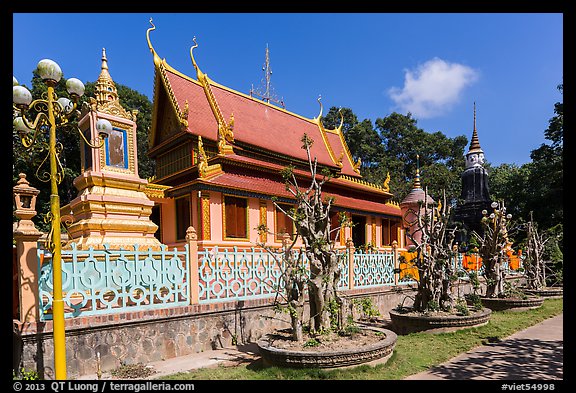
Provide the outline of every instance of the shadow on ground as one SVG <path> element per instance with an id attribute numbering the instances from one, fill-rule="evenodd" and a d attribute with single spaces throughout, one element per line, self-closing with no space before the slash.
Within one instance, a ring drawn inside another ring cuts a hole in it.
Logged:
<path id="1" fill-rule="evenodd" d="M 511 339 L 482 347 L 463 359 L 456 359 L 446 364 L 434 367 L 429 370 L 429 374 L 442 379 L 454 380 L 473 379 L 500 379 L 504 380 L 523 379 L 548 380 L 553 379 L 563 379 L 563 341 L 552 341 L 518 338 L 520 339 Z"/>

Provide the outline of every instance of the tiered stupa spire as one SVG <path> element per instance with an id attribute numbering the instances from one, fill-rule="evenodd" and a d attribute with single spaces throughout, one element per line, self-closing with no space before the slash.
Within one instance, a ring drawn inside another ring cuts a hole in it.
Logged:
<path id="1" fill-rule="evenodd" d="M 97 110 L 100 112 L 118 116 L 131 120 L 135 120 L 137 115 L 138 111 L 128 112 L 121 106 L 116 86 L 109 72 L 105 47 L 102 49 L 101 68 L 101 72 L 95 84 L 95 92 L 94 92 Z"/>
<path id="2" fill-rule="evenodd" d="M 476 106 L 474 101 L 474 105 L 473 126 L 473 132 L 470 145 L 468 154 L 469 153 L 483 152 L 480 145 L 476 126 Z"/>

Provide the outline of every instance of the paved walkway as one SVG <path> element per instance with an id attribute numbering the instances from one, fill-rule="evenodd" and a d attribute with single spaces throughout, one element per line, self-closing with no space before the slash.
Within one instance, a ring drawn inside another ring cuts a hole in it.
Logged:
<path id="1" fill-rule="evenodd" d="M 563 313 L 517 333 L 497 343 L 481 346 L 427 371 L 407 377 L 407 380 L 543 380 L 563 379 Z M 257 345 L 252 343 L 231 348 L 218 349 L 169 359 L 147 364 L 158 372 L 146 379 L 155 379 L 160 377 L 203 367 L 214 367 L 220 364 L 227 365 L 236 365 L 253 362 L 259 358 Z M 82 380 L 97 379 L 95 374 L 77 378 Z M 111 379 L 110 373 L 104 373 L 101 379 Z"/>
<path id="2" fill-rule="evenodd" d="M 563 379 L 563 313 L 514 334 L 498 343 L 490 344 L 478 347 L 449 361 L 424 372 L 407 377 L 407 380 L 546 380 Z"/>

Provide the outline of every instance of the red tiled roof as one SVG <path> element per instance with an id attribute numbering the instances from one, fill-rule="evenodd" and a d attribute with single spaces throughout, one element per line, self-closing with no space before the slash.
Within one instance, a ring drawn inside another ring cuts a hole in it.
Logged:
<path id="1" fill-rule="evenodd" d="M 228 120 L 234 114 L 234 137 L 235 141 L 246 143 L 271 152 L 275 152 L 302 160 L 307 161 L 306 151 L 302 147 L 301 139 L 304 133 L 314 140 L 311 152 L 312 158 L 316 157 L 319 163 L 327 166 L 336 167 L 334 160 L 338 160 L 343 149 L 342 143 L 338 135 L 328 132 L 325 135 L 330 147 L 325 144 L 322 133 L 317 124 L 309 120 L 241 94 L 212 83 L 211 88 L 224 119 Z M 166 67 L 166 76 L 181 109 L 187 99 L 189 105 L 188 120 L 188 130 L 193 133 L 212 140 L 218 140 L 218 126 L 202 87 L 197 83 L 173 72 Z M 343 162 L 341 173 L 357 177 L 357 173 L 353 171 L 349 161 L 345 155 Z M 329 152 L 329 147 L 334 153 L 332 159 Z"/>
<path id="2" fill-rule="evenodd" d="M 221 174 L 205 180 L 199 179 L 201 182 L 223 187 L 287 198 L 293 198 L 293 195 L 287 190 L 283 182 L 274 178 L 272 174 L 268 175 L 259 173 L 258 176 L 252 174 L 235 172 L 225 172 Z M 324 186 L 323 197 L 335 197 L 334 206 L 349 209 L 353 209 L 368 212 L 400 216 L 401 212 L 399 207 L 386 204 L 385 202 L 373 200 L 374 198 L 368 199 L 356 197 L 351 194 L 347 196 L 344 190 L 328 189 L 329 182 Z M 308 184 L 300 184 L 303 192 Z"/>

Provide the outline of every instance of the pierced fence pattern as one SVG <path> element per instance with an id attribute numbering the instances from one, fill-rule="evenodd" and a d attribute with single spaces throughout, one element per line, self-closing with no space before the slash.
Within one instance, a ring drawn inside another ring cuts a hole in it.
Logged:
<path id="1" fill-rule="evenodd" d="M 164 245 L 160 251 L 139 251 L 136 245 L 133 250 L 113 250 L 107 246 L 102 250 L 78 250 L 75 243 L 70 250 L 62 250 L 62 268 L 63 296 L 66 318 L 83 316 L 172 307 L 191 304 L 191 299 L 198 299 L 198 303 L 206 303 L 274 297 L 282 284 L 282 268 L 268 251 L 260 248 L 222 248 L 216 247 L 199 251 L 196 257 L 190 258 L 188 243 L 181 252 L 175 248 L 171 251 Z M 338 254 L 341 275 L 338 288 L 345 291 L 351 288 L 366 288 L 382 286 L 417 284 L 417 269 L 408 261 L 414 256 L 401 250 L 387 250 L 366 253 L 359 250 L 350 256 L 350 249 L 341 249 Z M 41 320 L 52 320 L 53 290 L 52 259 L 39 249 L 39 303 Z M 474 271 L 483 276 L 484 267 L 478 258 L 460 254 L 452 260 L 457 274 L 464 279 L 468 279 L 468 273 Z M 298 257 L 303 268 L 309 273 L 309 262 L 303 252 Z M 198 264 L 197 274 L 190 276 L 191 260 Z M 503 267 L 508 274 L 521 274 L 521 271 L 511 269 L 506 263 Z M 397 260 L 401 254 L 405 258 Z M 299 250 L 293 250 L 296 256 Z"/>
<path id="2" fill-rule="evenodd" d="M 394 285 L 394 270 L 395 264 L 393 251 L 385 251 L 365 253 L 360 251 L 355 253 L 353 258 L 354 266 L 354 288 L 369 287 L 384 285 Z"/>
<path id="3" fill-rule="evenodd" d="M 168 251 L 165 246 L 159 251 L 139 251 L 136 245 L 133 250 L 112 250 L 106 245 L 104 250 L 79 250 L 73 242 L 71 250 L 62 250 L 62 287 L 65 310 L 65 317 L 74 317 L 80 315 L 89 315 L 106 314 L 153 308 L 163 308 L 188 304 L 190 300 L 189 289 L 190 285 L 188 247 L 181 251 L 176 250 Z M 43 255 L 39 260 L 39 291 L 41 320 L 52 320 L 53 288 L 52 260 L 50 256 Z"/>
<path id="4" fill-rule="evenodd" d="M 283 284 L 281 278 L 283 266 L 279 266 L 272 255 L 265 250 L 252 248 L 239 251 L 238 247 L 220 249 L 217 245 L 211 250 L 207 249 L 199 252 L 199 302 L 204 303 L 231 300 L 241 300 L 251 298 L 261 298 L 273 296 L 277 293 L 277 288 Z M 300 261 L 308 271 L 308 261 L 302 252 Z"/>

